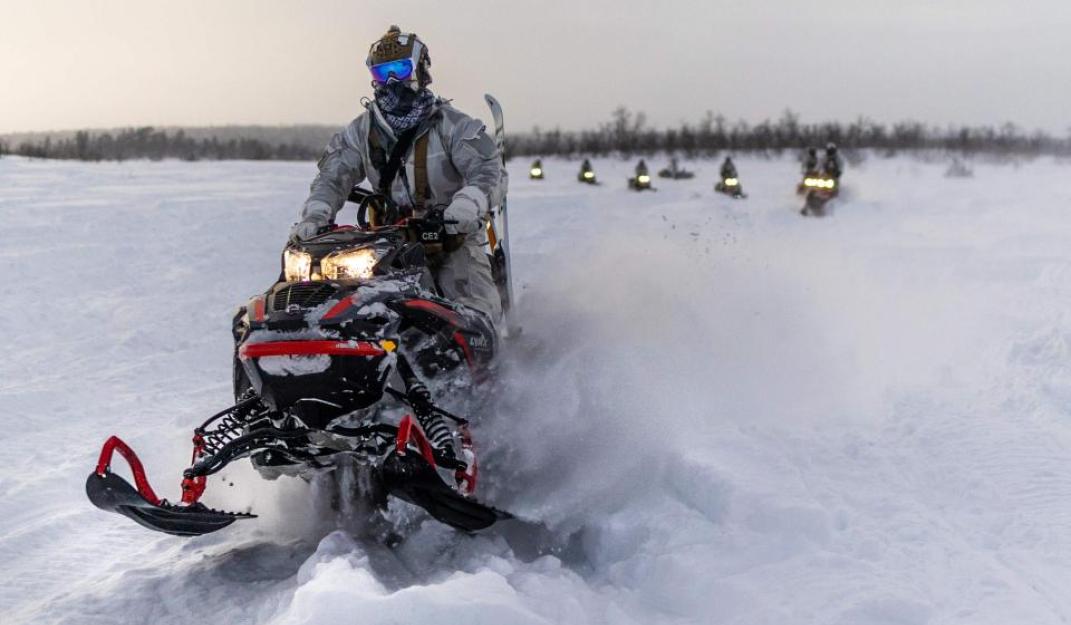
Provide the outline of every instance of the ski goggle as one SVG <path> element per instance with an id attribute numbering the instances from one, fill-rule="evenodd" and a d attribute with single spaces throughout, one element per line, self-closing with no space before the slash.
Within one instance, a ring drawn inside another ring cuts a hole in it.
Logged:
<path id="1" fill-rule="evenodd" d="M 387 83 L 389 79 L 393 76 L 396 80 L 403 81 L 407 80 L 412 74 L 415 66 L 410 58 L 401 59 L 373 65 L 369 68 L 375 81 L 379 83 Z"/>

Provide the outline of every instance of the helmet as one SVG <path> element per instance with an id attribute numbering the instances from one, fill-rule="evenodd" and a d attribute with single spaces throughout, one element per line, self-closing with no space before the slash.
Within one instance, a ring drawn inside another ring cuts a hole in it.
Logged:
<path id="1" fill-rule="evenodd" d="M 811 156 L 816 156 L 817 154 L 817 149 L 814 147 L 809 147 L 807 150 L 808 155 Z"/>
<path id="2" fill-rule="evenodd" d="M 831 142 L 829 142 L 826 147 L 826 151 L 829 153 L 836 153 L 838 148 L 837 147 L 835 143 Z"/>
<path id="3" fill-rule="evenodd" d="M 432 82 L 428 69 L 432 63 L 427 48 L 415 33 L 402 33 L 397 25 L 392 25 L 383 36 L 371 45 L 366 61 L 367 66 L 372 74 L 374 87 L 394 81 L 404 82 L 412 91 L 419 91 Z"/>

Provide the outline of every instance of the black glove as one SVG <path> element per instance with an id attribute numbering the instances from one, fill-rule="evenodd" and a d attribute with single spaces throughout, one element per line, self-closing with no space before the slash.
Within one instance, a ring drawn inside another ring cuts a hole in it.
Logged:
<path id="1" fill-rule="evenodd" d="M 446 236 L 444 215 L 442 210 L 432 209 L 422 218 L 418 220 L 417 226 L 420 242 L 426 244 L 441 244 L 445 242 Z"/>

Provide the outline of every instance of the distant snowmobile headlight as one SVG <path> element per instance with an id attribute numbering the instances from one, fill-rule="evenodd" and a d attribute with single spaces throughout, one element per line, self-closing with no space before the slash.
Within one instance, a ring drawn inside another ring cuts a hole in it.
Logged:
<path id="1" fill-rule="evenodd" d="M 594 178 L 594 173 L 591 171 L 585 171 L 584 173 L 583 171 L 583 176 L 585 179 L 589 179 L 589 180 Z"/>
<path id="2" fill-rule="evenodd" d="M 334 253 L 321 260 L 321 271 L 324 277 L 331 280 L 346 279 L 367 279 L 372 277 L 374 268 L 378 260 L 375 250 L 371 248 L 361 248 L 354 250 Z"/>
<path id="3" fill-rule="evenodd" d="M 641 175 L 637 176 L 637 181 L 642 184 L 646 184 L 650 182 L 650 176 L 648 175 Z"/>
<path id="4" fill-rule="evenodd" d="M 530 171 L 530 175 L 534 177 L 538 177 L 542 175 L 542 171 L 541 168 L 532 168 Z"/>
<path id="5" fill-rule="evenodd" d="M 287 248 L 284 252 L 284 275 L 287 282 L 306 281 L 310 279 L 310 273 L 312 261 L 312 257 L 309 253 Z"/>
<path id="6" fill-rule="evenodd" d="M 738 179 L 736 178 L 726 178 L 725 181 L 725 185 L 730 187 L 737 186 L 738 184 Z"/>

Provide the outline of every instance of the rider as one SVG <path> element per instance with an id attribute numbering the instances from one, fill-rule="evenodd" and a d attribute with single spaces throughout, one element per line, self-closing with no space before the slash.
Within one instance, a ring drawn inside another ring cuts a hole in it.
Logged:
<path id="1" fill-rule="evenodd" d="M 371 45 L 366 62 L 372 76 L 374 99 L 363 102 L 366 110 L 330 140 L 318 164 L 319 169 L 301 213 L 301 221 L 292 227 L 291 238 L 298 241 L 312 237 L 332 220 L 345 203 L 352 187 L 366 178 L 374 189 L 388 196 L 407 213 L 419 218 L 429 216 L 442 206 L 446 234 L 465 234 L 463 246 L 446 254 L 434 270 L 435 279 L 444 297 L 485 313 L 493 323 L 501 316 L 502 306 L 486 250 L 488 244 L 485 227 L 491 207 L 502 204 L 508 183 L 500 152 L 482 123 L 459 111 L 429 90 L 431 58 L 426 47 L 416 34 L 404 32 L 392 25 L 386 34 Z"/>
<path id="2" fill-rule="evenodd" d="M 819 169 L 819 160 L 816 147 L 809 147 L 805 155 L 802 160 L 802 173 L 806 176 L 812 176 L 818 173 Z"/>
<path id="3" fill-rule="evenodd" d="M 640 159 L 635 168 L 635 175 L 636 177 L 649 175 L 649 171 L 644 159 Z"/>
<path id="4" fill-rule="evenodd" d="M 825 155 L 822 164 L 822 171 L 827 175 L 838 181 L 843 172 L 843 162 L 838 153 L 838 147 L 831 142 L 826 145 Z"/>
<path id="5" fill-rule="evenodd" d="M 728 155 L 721 166 L 720 173 L 722 179 L 734 178 L 738 178 L 738 174 L 735 165 L 732 160 Z"/>

